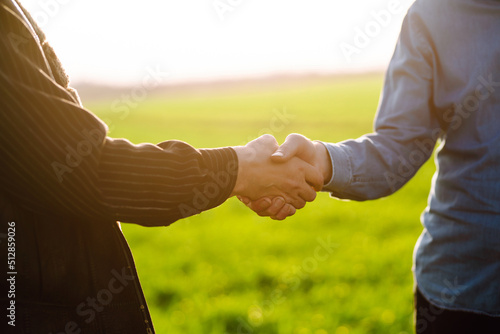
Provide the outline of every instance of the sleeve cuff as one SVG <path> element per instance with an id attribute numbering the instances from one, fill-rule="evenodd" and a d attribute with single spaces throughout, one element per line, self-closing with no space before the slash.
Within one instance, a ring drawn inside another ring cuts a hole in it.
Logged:
<path id="1" fill-rule="evenodd" d="M 338 193 L 348 187 L 352 180 L 352 176 L 351 161 L 349 152 L 349 148 L 344 145 L 340 144 L 336 144 L 320 142 L 327 148 L 331 159 L 332 165 L 332 177 L 328 183 L 323 187 L 322 191 L 327 192 L 333 192 Z"/>
<path id="2" fill-rule="evenodd" d="M 214 196 L 211 200 L 210 207 L 214 207 L 219 205 L 229 198 L 230 195 L 235 186 L 238 173 L 238 161 L 236 153 L 232 148 L 226 147 L 228 148 L 203 149 L 198 150 L 202 154 L 205 166 L 209 170 L 209 174 L 213 181 L 213 183 L 209 185 L 218 190 L 214 191 Z"/>

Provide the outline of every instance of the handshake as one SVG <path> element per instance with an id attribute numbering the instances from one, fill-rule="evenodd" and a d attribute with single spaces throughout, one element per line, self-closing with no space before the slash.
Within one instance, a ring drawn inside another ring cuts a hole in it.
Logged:
<path id="1" fill-rule="evenodd" d="M 280 220 L 292 215 L 299 209 L 304 207 L 306 203 L 313 201 L 316 197 L 316 192 L 321 190 L 324 184 L 328 182 L 332 175 L 332 166 L 329 154 L 325 146 L 319 142 L 313 142 L 300 134 L 292 134 L 287 137 L 285 142 L 280 146 L 274 137 L 270 135 L 264 135 L 250 142 L 246 146 L 233 147 L 238 156 L 239 166 L 236 184 L 231 195 L 236 196 L 251 209 L 261 216 L 269 216 L 273 219 Z"/>

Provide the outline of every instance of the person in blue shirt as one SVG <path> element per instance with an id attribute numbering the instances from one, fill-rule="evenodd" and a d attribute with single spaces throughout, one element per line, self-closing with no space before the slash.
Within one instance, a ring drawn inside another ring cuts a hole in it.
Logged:
<path id="1" fill-rule="evenodd" d="M 409 181 L 432 154 L 437 142 L 436 160 L 437 170 L 433 179 L 427 207 L 421 217 L 424 228 L 415 248 L 414 258 L 416 333 L 500 333 L 500 0 L 417 0 L 407 13 L 394 54 L 387 71 L 381 99 L 374 123 L 374 132 L 357 139 L 334 143 L 313 142 L 297 134 L 292 134 L 274 155 L 274 159 L 283 161 L 297 155 L 321 168 L 325 181 L 323 189 L 335 197 L 362 201 L 391 195 Z M 262 215 L 274 216 L 284 207 L 274 204 L 271 208 L 261 200 L 252 202 L 243 198 L 244 202 Z"/>

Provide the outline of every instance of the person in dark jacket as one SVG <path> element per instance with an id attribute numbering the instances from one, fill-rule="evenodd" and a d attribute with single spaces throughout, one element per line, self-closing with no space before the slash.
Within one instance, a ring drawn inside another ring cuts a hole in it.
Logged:
<path id="1" fill-rule="evenodd" d="M 154 329 L 135 269 L 132 256 L 120 228 L 118 221 L 150 226 L 166 226 L 175 221 L 217 206 L 233 195 L 242 195 L 255 199 L 262 196 L 279 197 L 286 205 L 278 204 L 273 216 L 282 220 L 313 199 L 324 181 L 316 168 L 298 158 L 287 164 L 272 163 L 269 157 L 278 146 L 273 136 L 263 136 L 242 147 L 229 147 L 213 149 L 196 149 L 181 141 L 167 141 L 157 145 L 147 144 L 135 145 L 124 139 L 108 138 L 106 125 L 81 105 L 77 93 L 69 87 L 67 76 L 45 37 L 27 12 L 15 0 L 0 0 L 0 223 L 0 248 L 3 264 L 9 264 L 1 285 L 2 309 L 7 312 L 0 327 L 3 333 L 153 333 Z"/>

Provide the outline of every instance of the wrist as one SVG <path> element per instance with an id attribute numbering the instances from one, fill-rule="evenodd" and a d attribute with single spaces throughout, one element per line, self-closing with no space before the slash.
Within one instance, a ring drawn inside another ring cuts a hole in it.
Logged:
<path id="1" fill-rule="evenodd" d="M 332 165 L 330 156 L 328 150 L 323 143 L 319 142 L 320 141 L 315 141 L 314 144 L 316 152 L 318 167 L 319 168 L 324 180 L 323 184 L 327 184 L 330 180 L 332 177 Z"/>
<path id="2" fill-rule="evenodd" d="M 232 147 L 236 153 L 238 161 L 238 170 L 236 182 L 230 196 L 241 195 L 246 187 L 245 182 L 247 181 L 247 177 L 244 176 L 247 174 L 248 163 L 251 159 L 251 155 L 248 148 L 244 146 L 236 146 Z"/>

